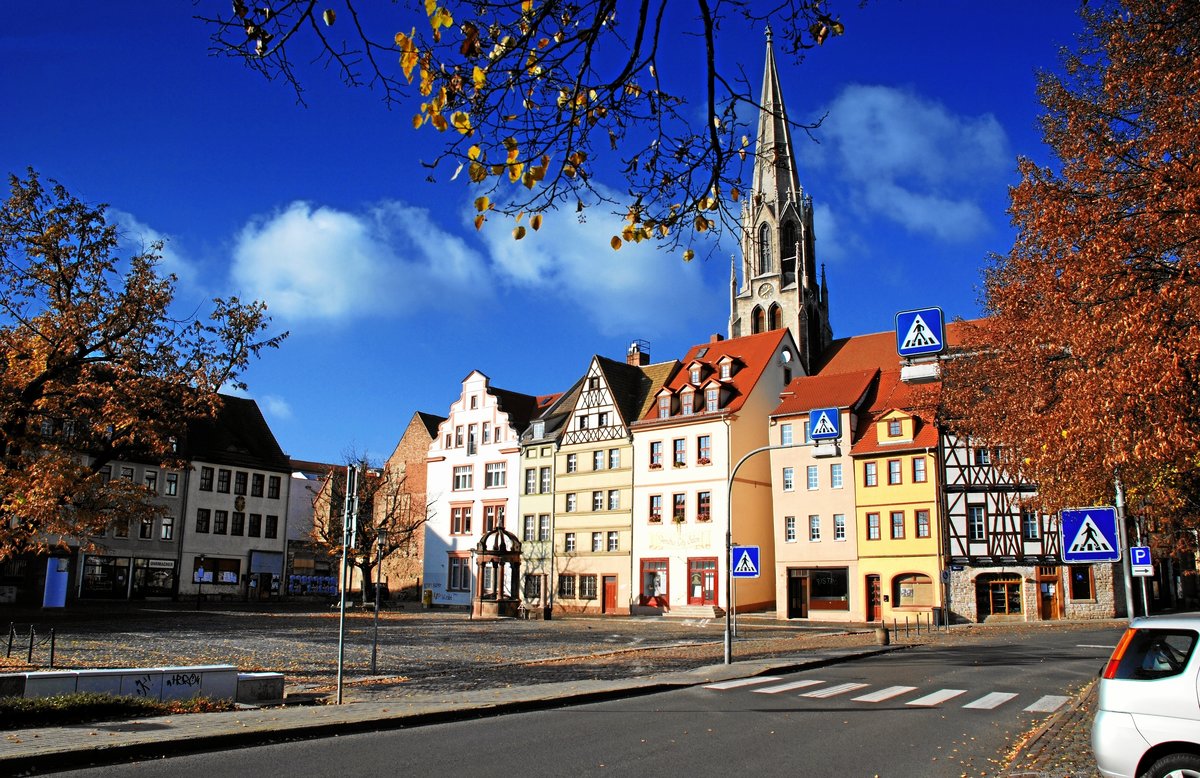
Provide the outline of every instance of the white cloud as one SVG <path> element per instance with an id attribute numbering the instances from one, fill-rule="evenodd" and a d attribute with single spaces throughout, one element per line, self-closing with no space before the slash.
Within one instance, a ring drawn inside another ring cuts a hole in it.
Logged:
<path id="1" fill-rule="evenodd" d="M 166 273 L 173 273 L 179 280 L 181 286 L 191 287 L 195 285 L 199 274 L 193 264 L 179 252 L 175 239 L 171 236 L 158 231 L 141 221 L 131 214 L 114 208 L 109 208 L 106 215 L 117 225 L 120 244 L 123 249 L 130 252 L 140 252 L 149 249 L 154 242 L 162 242 L 163 246 L 161 253 L 162 261 L 160 267 Z"/>
<path id="2" fill-rule="evenodd" d="M 276 395 L 266 395 L 261 398 L 258 401 L 266 415 L 279 419 L 291 419 L 293 415 L 293 411 L 287 400 Z"/>
<path id="3" fill-rule="evenodd" d="M 436 227 L 428 211 L 397 202 L 384 202 L 363 213 L 351 213 L 304 202 L 295 202 L 274 214 L 248 222 L 236 239 L 231 276 L 243 295 L 266 301 L 272 315 L 287 321 L 312 320 L 336 321 L 382 314 L 410 314 L 433 306 L 446 294 L 479 294 L 478 277 L 486 271 L 480 257 L 459 238 Z"/>
<path id="4" fill-rule="evenodd" d="M 828 106 L 828 115 L 818 133 L 823 145 L 801 149 L 807 164 L 835 170 L 840 184 L 849 188 L 847 203 L 865 211 L 868 219 L 889 218 L 912 232 L 928 234 L 945 241 L 960 241 L 975 237 L 989 228 L 988 221 L 975 198 L 988 187 L 1003 186 L 1004 175 L 1013 165 L 1006 134 L 993 114 L 971 117 L 953 114 L 946 106 L 905 90 L 882 86 L 850 85 Z"/>
<path id="5" fill-rule="evenodd" d="M 628 243 L 614 252 L 608 243 L 624 226 L 623 222 L 597 205 L 582 224 L 573 213 L 562 211 L 546 214 L 541 229 L 516 242 L 502 224 L 487 224 L 480 233 L 499 276 L 508 283 L 537 294 L 554 296 L 564 307 L 578 309 L 601 334 L 612 335 L 669 330 L 686 331 L 691 325 L 710 324 L 711 312 L 722 308 L 721 294 L 705 287 L 700 261 L 686 263 L 681 259 L 682 249 L 673 253 L 662 250 L 652 241 Z"/>

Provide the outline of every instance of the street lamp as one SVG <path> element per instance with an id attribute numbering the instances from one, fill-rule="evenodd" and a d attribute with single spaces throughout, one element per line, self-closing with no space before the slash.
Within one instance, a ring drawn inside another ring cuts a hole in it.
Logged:
<path id="1" fill-rule="evenodd" d="M 197 573 L 198 579 L 197 581 L 198 585 L 196 609 L 199 610 L 202 597 L 202 587 L 204 580 L 205 571 L 204 567 L 206 559 L 205 554 L 201 554 L 197 557 L 198 567 Z"/>

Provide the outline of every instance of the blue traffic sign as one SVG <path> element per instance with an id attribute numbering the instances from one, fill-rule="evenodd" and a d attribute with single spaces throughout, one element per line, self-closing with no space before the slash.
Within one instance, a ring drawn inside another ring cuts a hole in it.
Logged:
<path id="1" fill-rule="evenodd" d="M 1146 566 L 1152 564 L 1151 552 L 1149 547 L 1145 546 L 1130 547 L 1130 554 L 1131 564 L 1135 566 Z"/>
<path id="2" fill-rule="evenodd" d="M 945 337 L 944 316 L 942 310 L 937 307 L 926 308 L 901 312 L 896 315 L 897 354 L 902 357 L 908 357 L 937 354 L 943 351 L 945 346 Z"/>
<path id="3" fill-rule="evenodd" d="M 1071 563 L 1115 562 L 1121 559 L 1121 546 L 1117 529 L 1116 510 L 1110 506 L 1062 510 L 1060 517 L 1063 562 Z"/>
<path id="4" fill-rule="evenodd" d="M 760 569 L 759 562 L 760 546 L 734 546 L 733 551 L 733 569 L 732 574 L 733 578 L 758 578 Z"/>
<path id="5" fill-rule="evenodd" d="M 809 411 L 809 437 L 813 440 L 832 440 L 840 437 L 840 413 L 838 408 L 823 408 Z"/>

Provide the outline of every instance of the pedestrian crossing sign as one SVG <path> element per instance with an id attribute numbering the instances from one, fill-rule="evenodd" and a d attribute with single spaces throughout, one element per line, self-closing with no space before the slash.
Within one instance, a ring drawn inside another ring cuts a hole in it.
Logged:
<path id="1" fill-rule="evenodd" d="M 733 568 L 732 577 L 737 578 L 757 578 L 759 574 L 760 546 L 735 546 L 733 550 Z"/>
<path id="2" fill-rule="evenodd" d="M 813 440 L 834 440 L 840 437 L 840 414 L 838 408 L 823 408 L 809 411 L 809 437 Z"/>
<path id="3" fill-rule="evenodd" d="M 937 307 L 926 308 L 901 312 L 896 315 L 897 353 L 902 357 L 908 357 L 937 354 L 944 350 L 945 340 L 944 316 L 942 310 Z"/>
<path id="4" fill-rule="evenodd" d="M 1062 533 L 1062 560 L 1067 563 L 1112 562 L 1121 561 L 1121 550 L 1115 508 L 1102 506 L 1082 509 L 1063 510 L 1059 516 Z"/>

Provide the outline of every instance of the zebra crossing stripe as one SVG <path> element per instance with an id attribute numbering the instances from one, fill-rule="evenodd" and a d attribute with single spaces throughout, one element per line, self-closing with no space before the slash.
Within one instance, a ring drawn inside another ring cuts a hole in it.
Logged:
<path id="1" fill-rule="evenodd" d="M 869 684 L 861 683 L 844 683 L 822 689 L 816 690 L 802 694 L 799 696 L 813 698 L 828 698 L 867 687 Z"/>
<path id="2" fill-rule="evenodd" d="M 824 681 L 816 680 L 801 680 L 780 685 L 757 689 L 752 690 L 754 693 L 767 694 L 775 694 L 824 683 Z"/>
<path id="3" fill-rule="evenodd" d="M 862 702 L 881 702 L 892 698 L 915 690 L 917 687 L 905 686 L 892 686 L 867 694 L 853 698 L 853 701 Z"/>
<path id="4" fill-rule="evenodd" d="M 908 702 L 907 705 L 912 706 L 930 707 L 935 706 L 967 692 L 967 690 L 957 689 L 943 689 L 938 691 Z"/>
<path id="5" fill-rule="evenodd" d="M 758 677 L 737 679 L 705 685 L 703 688 L 708 689 L 723 690 L 764 683 L 780 680 L 780 677 L 773 677 L 765 676 L 763 677 Z"/>
<path id="6" fill-rule="evenodd" d="M 1070 700 L 1067 696 L 1046 695 L 1030 706 L 1024 708 L 1024 712 L 1045 713 L 1053 713 Z"/>
<path id="7" fill-rule="evenodd" d="M 1010 693 L 992 692 L 974 701 L 963 706 L 964 709 L 974 709 L 991 710 L 1019 696 L 1015 693 Z"/>

